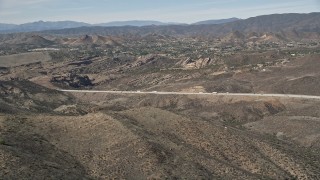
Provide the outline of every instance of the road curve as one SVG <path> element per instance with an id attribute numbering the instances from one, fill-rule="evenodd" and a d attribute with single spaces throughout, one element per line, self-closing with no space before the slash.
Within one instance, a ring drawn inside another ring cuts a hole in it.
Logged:
<path id="1" fill-rule="evenodd" d="M 223 96 L 244 96 L 249 97 L 247 96 L 260 97 L 273 97 L 292 98 L 311 99 L 319 99 L 320 101 L 320 96 L 301 95 L 285 94 L 263 94 L 243 93 L 200 93 L 202 92 L 197 93 L 179 92 L 162 92 L 154 91 L 150 92 L 138 91 L 109 91 L 89 90 L 72 90 L 56 89 L 59 91 L 63 92 L 82 93 L 100 93 L 119 94 L 147 94 L 166 95 L 204 95 Z"/>

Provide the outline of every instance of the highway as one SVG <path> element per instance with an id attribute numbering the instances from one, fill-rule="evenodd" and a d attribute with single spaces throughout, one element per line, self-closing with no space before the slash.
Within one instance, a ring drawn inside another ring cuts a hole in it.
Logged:
<path id="1" fill-rule="evenodd" d="M 285 94 L 264 94 L 244 93 L 215 93 L 217 92 L 209 93 L 203 93 L 201 92 L 197 93 L 179 92 L 163 92 L 153 91 L 149 92 L 141 91 L 111 91 L 91 90 L 71 90 L 57 89 L 57 90 L 62 92 L 79 93 L 99 93 L 118 94 L 146 94 L 165 95 L 203 95 L 222 96 L 235 96 L 254 97 L 273 97 L 292 98 L 311 99 L 319 99 L 320 101 L 320 96 L 301 95 Z"/>

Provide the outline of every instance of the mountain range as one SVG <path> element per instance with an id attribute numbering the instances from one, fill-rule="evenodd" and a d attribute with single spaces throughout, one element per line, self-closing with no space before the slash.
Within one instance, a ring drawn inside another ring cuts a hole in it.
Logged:
<path id="1" fill-rule="evenodd" d="M 40 31 L 47 30 L 53 30 L 60 29 L 73 28 L 85 26 L 92 26 L 89 24 L 80 22 L 70 21 L 64 21 L 52 22 L 36 21 L 38 22 L 27 23 L 18 25 L 12 24 L 1 24 L 0 22 L 0 32 L 24 32 Z"/>
<path id="2" fill-rule="evenodd" d="M 263 33 L 270 32 L 298 38 L 308 35 L 316 37 L 320 36 L 320 12 L 314 12 L 316 13 L 302 14 L 295 13 L 285 14 L 276 14 L 259 16 L 241 20 L 234 18 L 229 19 L 204 21 L 190 25 L 174 23 L 163 23 L 156 21 L 136 21 L 114 22 L 102 24 L 90 24 L 70 21 L 50 22 L 45 22 L 41 21 L 33 23 L 29 23 L 20 25 L 0 24 L 0 33 L 24 32 L 43 31 L 38 33 L 51 34 L 74 35 L 97 34 L 104 36 L 113 35 L 135 34 L 140 35 L 154 34 L 176 36 L 174 35 L 184 36 L 195 35 L 207 37 L 212 36 L 222 36 L 237 31 L 244 33 L 249 33 L 253 32 L 258 33 Z"/>
<path id="3" fill-rule="evenodd" d="M 241 20 L 241 19 L 233 17 L 233 18 L 226 19 L 212 20 L 200 21 L 192 24 L 194 25 L 198 25 L 211 24 L 223 24 L 236 21 Z"/>
<path id="4" fill-rule="evenodd" d="M 125 35 L 128 36 L 133 35 L 144 36 L 150 34 L 154 34 L 170 36 L 195 36 L 207 38 L 214 37 L 222 37 L 234 32 L 238 32 L 245 35 L 252 33 L 256 33 L 260 34 L 271 33 L 277 36 L 285 37 L 296 40 L 309 39 L 320 37 L 320 13 L 299 14 L 294 13 L 290 14 L 278 14 L 259 16 L 227 23 L 221 24 L 184 25 L 151 26 L 136 27 L 134 26 L 110 27 L 83 27 L 58 30 L 51 30 L 39 32 L 44 35 L 52 34 L 57 35 L 71 35 L 82 36 L 88 34 L 98 34 L 102 36 L 121 36 Z"/>
<path id="5" fill-rule="evenodd" d="M 170 23 L 172 22 L 166 23 L 158 21 L 148 21 L 138 20 L 134 20 L 132 21 L 116 21 L 105 23 L 98 24 L 94 24 L 94 26 L 98 26 L 111 27 L 128 26 L 135 26 L 139 27 L 146 26 L 154 25 L 157 26 L 166 25 L 183 24 L 181 23 Z"/>
<path id="6" fill-rule="evenodd" d="M 43 31 L 46 30 L 55 30 L 71 28 L 86 27 L 93 27 L 97 26 L 108 27 L 113 27 L 132 26 L 137 27 L 150 26 L 154 26 L 177 25 L 186 25 L 188 24 L 181 23 L 169 22 L 167 23 L 158 21 L 146 20 L 134 20 L 130 21 L 115 21 L 106 23 L 94 24 L 85 23 L 81 22 L 69 21 L 59 21 L 53 22 L 49 21 L 45 22 L 46 21 L 40 21 L 22 24 L 18 25 L 14 24 L 8 24 L 0 23 L 0 32 L 8 33 L 21 32 Z M 230 19 L 214 20 L 202 21 L 194 24 L 221 24 L 238 20 L 237 18 L 232 18 Z"/>

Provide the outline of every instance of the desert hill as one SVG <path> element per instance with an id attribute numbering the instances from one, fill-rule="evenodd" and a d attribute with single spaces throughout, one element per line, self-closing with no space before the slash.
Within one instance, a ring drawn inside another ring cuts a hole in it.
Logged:
<path id="1" fill-rule="evenodd" d="M 314 122 L 313 126 L 309 126 L 298 134 L 292 134 L 289 129 L 282 129 L 280 135 L 272 136 L 239 128 L 243 123 L 253 129 L 259 129 L 261 123 L 279 116 L 287 117 L 287 121 L 277 120 L 286 123 L 290 123 L 289 111 L 294 109 L 296 118 L 305 112 L 304 107 L 318 105 L 312 101 L 307 102 L 290 100 L 254 99 L 230 98 L 226 97 L 216 98 L 192 96 L 177 96 L 123 95 L 109 96 L 105 94 L 76 94 L 72 94 L 84 103 L 100 104 L 99 108 L 83 116 L 50 115 L 42 114 L 32 115 L 0 116 L 1 138 L 0 150 L 3 158 L 1 176 L 16 178 L 24 176 L 31 177 L 45 177 L 49 175 L 54 178 L 66 177 L 101 178 L 167 178 L 171 177 L 194 178 L 236 178 L 243 179 L 272 178 L 276 179 L 297 178 L 318 179 L 319 158 L 317 141 L 309 139 L 309 144 L 305 144 L 309 149 L 293 143 L 285 138 L 287 134 L 294 137 L 299 136 L 300 140 L 309 136 L 315 135 L 318 124 L 311 118 L 304 117 L 306 121 Z M 301 124 L 291 124 L 295 129 Z M 5 161 L 9 158 L 16 161 Z M 263 122 L 259 120 L 265 118 Z M 306 136 L 301 137 L 307 132 Z M 21 165 L 24 169 L 20 170 Z"/>
<path id="2" fill-rule="evenodd" d="M 23 34 L 21 35 L 13 36 L 2 42 L 1 44 L 16 45 L 23 45 L 21 44 L 28 45 L 45 46 L 49 46 L 54 44 L 54 42 L 47 39 L 39 35 L 33 34 Z"/>
<path id="3" fill-rule="evenodd" d="M 9 81 L 0 81 L 0 113 L 19 113 L 44 112 L 48 113 L 61 106 L 70 104 L 75 103 L 75 99 L 57 91 L 52 90 L 25 80 L 13 80 Z"/>
<path id="4" fill-rule="evenodd" d="M 76 38 L 61 38 L 56 40 L 56 42 L 66 45 L 76 46 L 87 45 L 104 45 L 112 47 L 119 46 L 121 46 L 121 40 L 118 38 L 110 37 L 106 36 L 94 35 L 86 35 Z"/>

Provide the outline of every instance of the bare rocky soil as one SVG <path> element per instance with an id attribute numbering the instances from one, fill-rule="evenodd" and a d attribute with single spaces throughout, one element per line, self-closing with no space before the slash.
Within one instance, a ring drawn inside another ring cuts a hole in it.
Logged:
<path id="1" fill-rule="evenodd" d="M 0 116 L 0 135 L 1 167 L 0 176 L 9 179 L 23 178 L 32 179 L 108 179 L 112 178 L 137 179 L 238 179 L 319 179 L 319 142 L 317 137 L 319 133 L 319 101 L 278 98 L 259 98 L 199 96 L 177 96 L 167 95 L 163 96 L 139 95 L 77 94 L 63 94 L 79 104 L 87 104 L 91 106 L 84 115 L 78 114 L 68 115 L 61 112 L 49 111 L 45 113 L 33 113 L 23 112 L 12 114 L 7 113 Z M 314 107 L 313 114 L 306 115 L 308 107 Z M 80 107 L 69 107 L 81 111 Z M 67 109 L 68 107 L 60 107 L 60 109 Z"/>
<path id="2" fill-rule="evenodd" d="M 59 38 L 50 42 L 38 36 L 25 39 L 22 44 L 12 41 L 13 48 L 4 53 L 11 54 L 18 50 L 24 52 L 33 46 L 36 41 L 42 46 L 49 45 L 55 41 L 60 41 L 61 51 L 50 52 L 38 60 L 33 52 L 21 59 L 21 63 L 0 67 L 0 179 L 255 179 L 320 179 L 320 101 L 294 98 L 218 96 L 201 94 L 201 92 L 268 93 L 319 95 L 320 57 L 315 48 L 303 49 L 280 50 L 272 48 L 263 51 L 239 50 L 226 47 L 231 40 L 237 37 L 241 38 L 241 34 L 235 32 L 219 42 L 218 53 L 211 58 L 197 54 L 184 46 L 198 48 L 209 42 L 199 42 L 191 38 L 183 39 L 159 36 L 152 34 L 144 38 L 134 37 L 131 43 L 116 38 L 95 36 L 85 36 L 78 38 Z M 56 89 L 117 90 L 191 92 L 199 92 L 199 95 L 111 94 L 97 93 L 63 93 Z M 5 58 L 20 57 L 19 55 L 2 55 L 0 59 Z M 139 51 L 152 49 L 153 46 L 155 54 Z M 206 54 L 199 49 L 198 53 Z M 230 45 L 239 46 L 235 43 Z"/>

